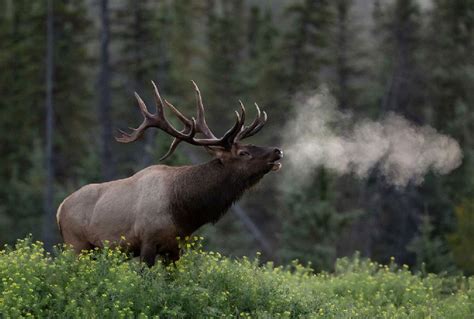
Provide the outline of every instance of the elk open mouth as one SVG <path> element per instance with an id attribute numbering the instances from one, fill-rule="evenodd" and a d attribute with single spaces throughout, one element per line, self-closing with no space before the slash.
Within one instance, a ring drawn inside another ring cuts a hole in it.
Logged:
<path id="1" fill-rule="evenodd" d="M 277 171 L 281 169 L 282 165 L 280 162 L 272 162 L 268 164 L 272 165 L 271 170 L 273 171 Z"/>
<path id="2" fill-rule="evenodd" d="M 278 163 L 279 160 L 283 158 L 283 153 L 279 148 L 275 148 L 274 151 L 274 155 L 277 155 L 272 159 L 274 160 L 268 163 L 271 165 L 271 170 L 273 171 L 277 171 L 281 169 L 282 165 L 279 161 Z"/>

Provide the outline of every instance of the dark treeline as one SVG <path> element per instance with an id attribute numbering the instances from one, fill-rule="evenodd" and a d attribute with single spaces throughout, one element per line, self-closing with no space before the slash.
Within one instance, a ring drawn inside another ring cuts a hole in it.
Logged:
<path id="1" fill-rule="evenodd" d="M 427 175 L 422 186 L 408 185 L 404 190 L 391 187 L 375 174 L 364 180 L 334 174 L 320 167 L 311 183 L 303 185 L 296 180 L 283 180 L 282 174 L 272 174 L 216 225 L 202 230 L 208 246 L 231 255 L 248 255 L 262 250 L 264 259 L 286 262 L 295 258 L 310 263 L 318 270 L 331 268 L 336 257 L 351 254 L 356 250 L 380 262 L 387 262 L 393 256 L 397 261 L 435 272 L 460 270 L 474 274 L 474 110 L 474 0 L 435 0 L 422 6 L 417 0 L 370 1 L 342 0 L 313 0 L 265 2 L 237 0 L 113 1 L 62 0 L 54 1 L 0 0 L 0 155 L 0 243 L 11 243 L 29 233 L 51 244 L 59 241 L 54 218 L 55 210 L 64 197 L 84 184 L 124 177 L 155 162 L 166 150 L 171 140 L 162 134 L 150 133 L 139 143 L 120 145 L 113 140 L 114 129 L 137 125 L 141 119 L 133 95 L 135 90 L 152 105 L 150 80 L 157 82 L 164 96 L 188 114 L 194 113 L 194 96 L 190 79 L 199 83 L 206 104 L 210 126 L 221 132 L 228 127 L 240 99 L 248 105 L 256 101 L 269 112 L 270 121 L 255 142 L 274 145 L 281 141 L 284 124 L 298 107 L 293 101 L 296 94 L 313 91 L 322 85 L 329 88 L 341 108 L 361 116 L 376 119 L 391 111 L 401 114 L 415 123 L 430 125 L 460 141 L 464 156 L 462 165 L 447 176 Z M 204 151 L 191 147 L 183 147 L 165 163 L 175 165 L 207 160 Z"/>

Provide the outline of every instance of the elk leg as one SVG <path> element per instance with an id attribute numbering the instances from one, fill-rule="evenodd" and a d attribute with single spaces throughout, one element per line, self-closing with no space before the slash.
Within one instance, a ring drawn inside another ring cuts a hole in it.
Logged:
<path id="1" fill-rule="evenodd" d="M 68 238 L 67 242 L 65 239 L 65 243 L 68 245 L 72 246 L 73 249 L 76 254 L 78 255 L 84 250 L 90 250 L 94 248 L 94 246 L 88 242 L 86 241 L 75 239 L 76 238 L 72 239 Z"/>
<path id="2" fill-rule="evenodd" d="M 175 262 L 179 260 L 180 256 L 179 255 L 179 247 L 177 243 L 176 245 L 174 245 L 165 251 L 164 251 L 162 255 L 163 257 L 163 261 L 165 265 L 168 265 L 172 263 L 175 264 Z"/>
<path id="3" fill-rule="evenodd" d="M 172 247 L 174 248 L 169 251 L 169 257 L 170 261 L 174 263 L 179 260 L 180 256 L 179 253 L 180 253 L 178 245 L 175 246 L 177 247 Z"/>
<path id="4" fill-rule="evenodd" d="M 143 244 L 140 251 L 140 261 L 145 263 L 149 266 L 147 267 L 151 267 L 155 264 L 155 260 L 157 252 L 156 245 L 151 244 L 147 243 L 148 244 Z"/>

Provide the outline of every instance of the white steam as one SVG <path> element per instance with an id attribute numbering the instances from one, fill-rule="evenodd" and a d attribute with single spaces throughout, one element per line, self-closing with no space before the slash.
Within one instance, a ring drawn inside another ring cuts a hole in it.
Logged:
<path id="1" fill-rule="evenodd" d="M 459 144 L 453 138 L 439 133 L 434 129 L 428 126 L 417 126 L 399 115 L 391 113 L 379 121 L 367 120 L 357 120 L 350 114 L 338 111 L 334 98 L 323 88 L 313 96 L 301 100 L 295 118 L 288 123 L 285 129 L 284 148 L 288 161 L 287 168 L 291 174 L 303 179 L 312 175 L 317 167 L 324 167 L 339 174 L 346 174 L 351 173 L 361 178 L 367 177 L 373 170 L 384 176 L 387 182 L 398 187 L 404 187 L 410 182 L 417 184 L 423 182 L 424 175 L 430 170 L 440 174 L 446 174 L 459 166 L 462 159 L 462 154 Z"/>

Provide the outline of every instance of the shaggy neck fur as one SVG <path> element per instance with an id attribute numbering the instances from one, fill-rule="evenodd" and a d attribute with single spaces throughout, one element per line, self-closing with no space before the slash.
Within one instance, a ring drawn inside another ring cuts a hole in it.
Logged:
<path id="1" fill-rule="evenodd" d="M 182 236 L 189 235 L 201 226 L 210 222 L 215 223 L 228 209 L 231 205 L 241 197 L 245 190 L 255 184 L 265 175 L 261 174 L 252 176 L 235 170 L 225 166 L 217 159 L 201 165 L 190 166 L 180 172 L 173 185 L 173 198 L 172 202 L 174 214 L 173 218 L 180 231 Z"/>

